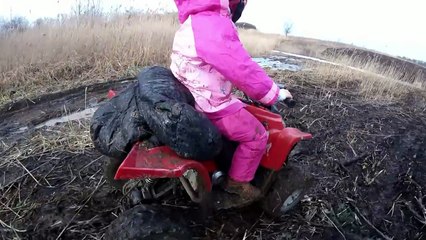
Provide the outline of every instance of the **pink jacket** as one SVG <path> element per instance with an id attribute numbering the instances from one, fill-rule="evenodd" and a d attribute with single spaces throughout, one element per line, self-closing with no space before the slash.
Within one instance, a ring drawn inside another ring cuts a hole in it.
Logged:
<path id="1" fill-rule="evenodd" d="M 243 103 L 230 94 L 233 86 L 244 92 L 250 97 L 267 105 L 273 104 L 278 96 L 279 88 L 260 66 L 255 62 L 244 48 L 239 39 L 237 30 L 230 17 L 229 0 L 175 0 L 181 25 L 175 35 L 170 67 L 175 77 L 185 85 L 192 93 L 196 102 L 196 109 L 213 117 L 221 117 L 234 113 L 243 107 Z"/>

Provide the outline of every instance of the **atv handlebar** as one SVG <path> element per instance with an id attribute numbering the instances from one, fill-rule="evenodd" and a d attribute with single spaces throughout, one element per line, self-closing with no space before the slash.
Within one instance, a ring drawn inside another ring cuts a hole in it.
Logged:
<path id="1" fill-rule="evenodd" d="M 255 101 L 251 99 L 244 93 L 244 98 L 245 98 L 244 102 L 250 104 L 254 104 L 255 106 L 259 106 L 265 108 L 274 113 L 280 114 L 278 113 L 280 113 L 277 106 L 276 106 L 278 102 L 275 104 L 271 106 L 268 106 L 261 103 L 257 101 Z M 287 107 L 292 108 L 296 105 L 296 101 L 293 99 L 288 98 L 283 101 L 283 102 Z M 277 84 L 280 89 L 284 89 L 286 88 L 284 84 Z"/>
<path id="2" fill-rule="evenodd" d="M 258 104 L 261 106 L 265 108 L 274 113 L 280 114 L 280 112 L 277 106 L 278 103 L 282 103 L 281 102 L 277 102 L 277 103 L 271 106 L 267 106 L 260 103 Z M 283 102 L 287 107 L 292 108 L 295 106 L 296 102 L 295 100 L 291 99 L 285 99 Z"/>
<path id="3" fill-rule="evenodd" d="M 280 102 L 279 102 L 273 105 L 269 106 L 263 104 L 257 101 L 252 100 L 246 96 L 245 97 L 244 101 L 243 99 L 241 100 L 247 104 L 251 104 L 255 106 L 260 107 L 267 109 L 272 112 L 278 114 L 280 114 L 279 110 L 277 106 L 278 103 L 282 103 Z M 296 102 L 295 100 L 291 99 L 285 99 L 283 102 L 287 107 L 292 108 L 295 106 Z"/>
<path id="4" fill-rule="evenodd" d="M 285 105 L 286 104 L 289 108 L 292 108 L 296 105 L 296 101 L 294 99 L 290 99 L 288 98 L 283 101 Z M 286 89 L 286 88 L 285 84 L 279 83 L 277 83 L 277 85 L 279 88 L 280 89 Z"/>

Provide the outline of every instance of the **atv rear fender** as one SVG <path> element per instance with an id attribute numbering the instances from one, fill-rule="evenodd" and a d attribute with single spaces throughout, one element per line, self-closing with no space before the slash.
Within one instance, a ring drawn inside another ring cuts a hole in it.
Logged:
<path id="1" fill-rule="evenodd" d="M 184 159 L 180 157 L 170 148 L 166 146 L 163 146 L 147 149 L 139 142 L 135 144 L 127 156 L 119 167 L 114 178 L 115 180 L 126 179 L 158 178 L 181 178 L 185 172 L 192 169 L 197 171 L 203 182 L 203 185 L 206 191 L 210 191 L 212 185 L 209 174 L 209 171 L 216 169 L 216 164 L 212 161 L 199 162 L 192 160 Z"/>

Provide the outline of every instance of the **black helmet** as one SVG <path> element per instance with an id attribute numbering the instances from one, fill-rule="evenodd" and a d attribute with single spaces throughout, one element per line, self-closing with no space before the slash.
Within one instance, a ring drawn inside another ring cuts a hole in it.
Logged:
<path id="1" fill-rule="evenodd" d="M 229 0 L 230 9 L 232 18 L 232 20 L 234 23 L 238 21 L 241 16 L 247 2 L 247 0 Z"/>

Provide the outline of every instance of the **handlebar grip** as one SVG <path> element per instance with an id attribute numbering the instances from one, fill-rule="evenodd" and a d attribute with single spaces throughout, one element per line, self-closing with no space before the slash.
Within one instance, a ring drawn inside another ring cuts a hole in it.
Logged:
<path id="1" fill-rule="evenodd" d="M 288 98 L 284 100 L 284 102 L 289 108 L 293 108 L 296 104 L 296 101 L 292 99 Z"/>
<path id="2" fill-rule="evenodd" d="M 270 111 L 273 113 L 279 114 L 280 113 L 279 110 L 276 105 L 272 105 L 271 107 L 270 105 Z"/>

